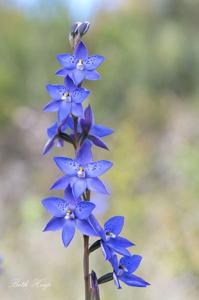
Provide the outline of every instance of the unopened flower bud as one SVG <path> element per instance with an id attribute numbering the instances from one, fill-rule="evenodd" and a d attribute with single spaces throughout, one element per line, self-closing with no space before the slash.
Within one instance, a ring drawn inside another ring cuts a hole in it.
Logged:
<path id="1" fill-rule="evenodd" d="M 69 35 L 69 41 L 72 48 L 75 48 L 76 46 L 80 41 L 83 35 L 85 35 L 88 30 L 89 30 L 90 24 L 87 20 L 86 22 L 76 22 L 72 25 L 70 34 Z"/>

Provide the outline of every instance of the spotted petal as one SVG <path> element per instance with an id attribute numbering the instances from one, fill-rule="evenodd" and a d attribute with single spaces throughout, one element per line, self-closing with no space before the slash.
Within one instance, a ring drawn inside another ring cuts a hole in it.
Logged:
<path id="1" fill-rule="evenodd" d="M 88 177 L 97 177 L 101 175 L 107 171 L 107 170 L 111 168 L 113 164 L 110 161 L 102 160 L 100 161 L 99 161 L 87 164 L 86 169 L 86 173 Z"/>
<path id="2" fill-rule="evenodd" d="M 122 216 L 115 216 L 111 218 L 105 223 L 104 227 L 105 231 L 110 232 L 116 235 L 116 236 L 119 235 L 123 227 L 124 223 L 124 217 Z"/>
<path id="3" fill-rule="evenodd" d="M 77 218 L 83 220 L 83 219 L 87 219 L 88 218 L 95 207 L 95 204 L 92 203 L 87 201 L 82 201 L 80 202 L 79 202 L 75 210 L 75 214 Z"/>
<path id="4" fill-rule="evenodd" d="M 102 64 L 105 59 L 103 56 L 99 55 L 95 55 L 88 57 L 86 61 L 85 60 L 85 65 L 86 69 L 90 71 L 94 70 Z"/>
<path id="5" fill-rule="evenodd" d="M 67 209 L 68 203 L 64 200 L 62 198 L 54 197 L 49 197 L 44 199 L 43 198 L 42 203 L 43 205 L 49 213 L 56 217 L 63 217 L 65 214 Z"/>
<path id="6" fill-rule="evenodd" d="M 66 87 L 62 85 L 56 85 L 48 84 L 46 87 L 47 90 L 49 95 L 51 96 L 53 100 L 60 100 L 63 95 L 66 91 Z"/>
<path id="7" fill-rule="evenodd" d="M 69 158 L 61 157 L 55 157 L 54 160 L 59 169 L 63 172 L 70 176 L 76 175 L 79 169 L 80 165 L 77 161 Z"/>
<path id="8" fill-rule="evenodd" d="M 90 93 L 91 92 L 83 88 L 79 88 L 77 89 L 76 89 L 73 91 L 71 96 L 72 96 L 74 102 L 77 103 L 81 103 L 87 98 Z"/>
<path id="9" fill-rule="evenodd" d="M 75 66 L 76 61 L 73 55 L 67 54 L 59 54 L 58 56 L 57 54 L 57 59 L 63 67 L 69 69 L 73 69 Z"/>

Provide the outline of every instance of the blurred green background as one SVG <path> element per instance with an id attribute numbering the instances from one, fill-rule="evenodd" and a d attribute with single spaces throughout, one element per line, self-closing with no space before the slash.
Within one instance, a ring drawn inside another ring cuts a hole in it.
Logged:
<path id="1" fill-rule="evenodd" d="M 86 82 L 86 87 L 92 90 L 92 94 L 88 100 L 94 107 L 97 122 L 115 128 L 114 136 L 105 139 L 112 150 L 107 152 L 95 148 L 94 155 L 96 159 L 111 159 L 114 163 L 114 168 L 104 177 L 113 192 L 109 199 L 96 195 L 98 201 L 103 203 L 104 213 L 98 212 L 101 223 L 110 216 L 119 214 L 126 215 L 125 236 L 134 241 L 136 245 L 133 252 L 143 255 L 143 262 L 137 273 L 152 284 L 148 289 L 138 289 L 125 286 L 123 290 L 118 290 L 110 282 L 101 287 L 101 300 L 121 299 L 152 300 L 199 300 L 199 288 L 198 284 L 199 266 L 198 240 L 199 228 L 199 101 L 199 40 L 198 36 L 199 16 L 199 0 L 167 0 L 79 1 L 28 1 L 0 1 L 0 129 L 1 133 L 0 146 L 0 189 L 1 193 L 0 208 L 0 253 L 4 258 L 0 280 L 0 294 L 2 300 L 31 300 L 35 299 L 62 300 L 83 300 L 82 257 L 81 236 L 77 235 L 70 247 L 66 250 L 62 245 L 59 233 L 42 233 L 42 228 L 49 217 L 40 204 L 40 200 L 50 194 L 48 188 L 60 174 L 52 160 L 53 155 L 73 155 L 69 148 L 54 151 L 50 156 L 42 157 L 41 152 L 46 139 L 46 128 L 54 121 L 55 115 L 41 112 L 44 104 L 49 100 L 45 88 L 46 83 L 57 83 L 62 81 L 52 74 L 60 67 L 55 58 L 56 54 L 70 51 L 67 37 L 72 20 L 90 18 L 91 28 L 85 39 L 91 53 L 103 54 L 107 59 L 100 69 L 102 80 L 95 82 Z M 110 269 L 99 252 L 91 256 L 91 269 L 95 269 L 100 276 Z"/>

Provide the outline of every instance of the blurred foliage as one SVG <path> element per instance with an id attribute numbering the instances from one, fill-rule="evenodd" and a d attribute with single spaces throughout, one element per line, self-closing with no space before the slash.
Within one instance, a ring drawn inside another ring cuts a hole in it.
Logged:
<path id="1" fill-rule="evenodd" d="M 100 53 L 108 59 L 100 69 L 102 81 L 85 83 L 92 93 L 89 100 L 92 104 L 96 113 L 96 121 L 115 128 L 115 134 L 107 140 L 111 150 L 109 153 L 95 150 L 95 158 L 111 159 L 114 163 L 114 167 L 105 177 L 112 190 L 109 208 L 105 216 L 101 217 L 102 221 L 110 215 L 121 214 L 126 216 L 125 235 L 134 240 L 137 246 L 134 251 L 144 256 L 140 274 L 153 284 L 146 290 L 126 288 L 121 292 L 113 288 L 112 284 L 108 284 L 102 288 L 102 299 L 130 299 L 197 300 L 199 289 L 197 280 L 199 273 L 198 237 L 199 231 L 198 199 L 199 187 L 199 107 L 198 103 L 199 51 L 198 29 L 199 23 L 199 4 L 197 0 L 137 1 L 128 0 L 118 11 L 110 12 L 100 11 L 93 22 L 89 33 L 85 38 L 91 53 Z M 47 218 L 39 203 L 40 199 L 48 193 L 48 188 L 59 174 L 50 157 L 41 158 L 40 153 L 46 138 L 45 133 L 46 127 L 53 121 L 53 116 L 42 113 L 41 109 L 48 99 L 45 90 L 45 84 L 62 82 L 52 74 L 60 67 L 56 60 L 56 54 L 69 51 L 67 36 L 70 24 L 70 19 L 65 8 L 57 1 L 41 1 L 33 11 L 25 12 L 10 6 L 0 5 L 0 98 L 1 150 L 0 154 L 1 172 L 0 188 L 2 192 L 0 206 L 1 250 L 5 260 L 1 280 L 1 291 L 2 299 L 82 299 L 81 247 L 77 238 L 68 250 L 62 248 L 59 234 L 44 234 L 40 231 Z M 44 291 L 40 288 L 22 289 L 9 288 L 14 277 L 32 281 L 36 278 L 45 278 L 52 286 Z M 101 275 L 108 266 L 104 264 L 103 259 L 101 255 L 91 258 L 92 267 Z M 68 148 L 62 151 L 56 150 L 56 154 L 72 154 Z M 74 277 L 79 284 L 77 288 L 68 290 L 74 283 Z"/>

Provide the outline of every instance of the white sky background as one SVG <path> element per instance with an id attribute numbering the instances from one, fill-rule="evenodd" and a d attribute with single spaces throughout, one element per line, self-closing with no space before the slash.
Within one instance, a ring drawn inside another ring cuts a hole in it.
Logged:
<path id="1" fill-rule="evenodd" d="M 75 20 L 85 20 L 89 18 L 93 17 L 98 10 L 109 10 L 109 11 L 117 9 L 127 0 L 59 0 L 58 2 L 65 4 L 70 13 L 71 18 Z M 40 1 L 36 0 L 8 0 L 4 2 L 7 5 L 17 6 L 20 9 L 25 10 L 31 8 L 31 7 L 36 5 Z M 51 1 L 53 0 L 43 0 L 44 2 L 49 3 L 50 6 L 53 6 L 53 3 L 57 0 Z"/>

